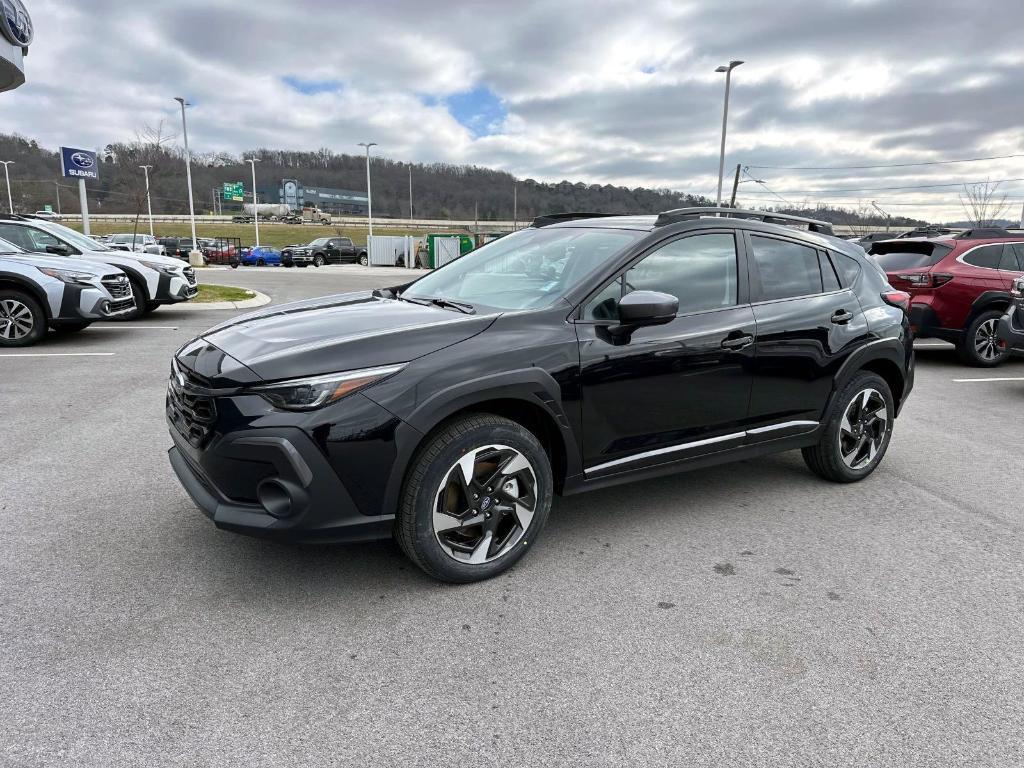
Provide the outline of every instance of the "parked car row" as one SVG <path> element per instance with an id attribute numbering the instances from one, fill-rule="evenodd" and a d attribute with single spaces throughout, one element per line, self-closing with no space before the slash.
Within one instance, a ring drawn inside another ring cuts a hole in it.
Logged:
<path id="1" fill-rule="evenodd" d="M 164 305 L 187 301 L 198 295 L 197 280 L 193 269 L 179 260 L 157 254 L 117 250 L 58 223 L 38 218 L 0 214 L 0 346 L 25 346 L 40 341 L 48 328 L 64 332 L 80 330 L 99 319 L 135 319 Z"/>

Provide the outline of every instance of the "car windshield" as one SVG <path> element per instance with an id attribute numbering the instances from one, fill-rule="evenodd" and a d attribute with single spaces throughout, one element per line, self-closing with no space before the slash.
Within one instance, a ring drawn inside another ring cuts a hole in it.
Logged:
<path id="1" fill-rule="evenodd" d="M 531 309 L 549 306 L 614 256 L 644 235 L 643 231 L 579 228 L 529 228 L 496 240 L 436 270 L 410 286 L 401 296 L 408 299 L 448 299 L 501 310 Z"/>
<path id="2" fill-rule="evenodd" d="M 0 238 L 0 253 L 7 254 L 17 254 L 26 253 L 23 249 L 14 244 Z"/>
<path id="3" fill-rule="evenodd" d="M 326 245 L 329 241 L 329 238 L 319 238 L 309 243 L 309 247 L 314 247 Z"/>
<path id="4" fill-rule="evenodd" d="M 48 222 L 40 226 L 40 228 L 61 239 L 65 240 L 79 250 L 84 251 L 105 251 L 112 250 L 107 246 L 92 239 L 74 230 L 62 225 Z"/>

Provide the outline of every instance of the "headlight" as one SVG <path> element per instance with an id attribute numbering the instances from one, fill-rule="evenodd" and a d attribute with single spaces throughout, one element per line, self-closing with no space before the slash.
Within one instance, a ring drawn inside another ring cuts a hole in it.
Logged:
<path id="1" fill-rule="evenodd" d="M 364 369 L 301 379 L 295 379 L 253 387 L 249 391 L 258 394 L 276 407 L 288 410 L 299 411 L 313 410 L 334 402 L 345 396 L 395 374 L 403 368 L 404 364 Z"/>
<path id="2" fill-rule="evenodd" d="M 160 264 L 152 262 L 144 261 L 140 260 L 140 263 L 144 266 L 172 277 L 181 277 L 180 267 Z"/>
<path id="3" fill-rule="evenodd" d="M 95 279 L 95 275 L 85 272 L 71 270 L 41 267 L 35 267 L 41 272 L 49 276 L 68 284 L 92 285 Z"/>

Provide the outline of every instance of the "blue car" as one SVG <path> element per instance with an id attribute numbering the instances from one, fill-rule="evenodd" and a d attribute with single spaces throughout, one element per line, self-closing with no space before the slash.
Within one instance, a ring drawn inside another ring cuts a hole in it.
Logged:
<path id="1" fill-rule="evenodd" d="M 237 261 L 232 263 L 232 267 L 237 267 L 239 263 L 248 266 L 281 265 L 281 252 L 269 246 L 260 246 L 258 247 L 248 248 L 242 249 L 240 262 Z"/>

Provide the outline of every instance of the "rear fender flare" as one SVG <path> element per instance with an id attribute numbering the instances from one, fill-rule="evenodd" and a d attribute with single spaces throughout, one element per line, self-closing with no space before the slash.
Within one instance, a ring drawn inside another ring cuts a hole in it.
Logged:
<path id="1" fill-rule="evenodd" d="M 833 388 L 823 413 L 823 420 L 831 413 L 837 396 L 851 379 L 860 371 L 871 363 L 882 361 L 893 364 L 899 372 L 903 380 L 904 392 L 906 392 L 907 378 L 907 353 L 902 341 L 894 338 L 885 338 L 869 342 L 849 355 L 835 376 Z M 896 402 L 897 410 L 901 403 Z"/>

